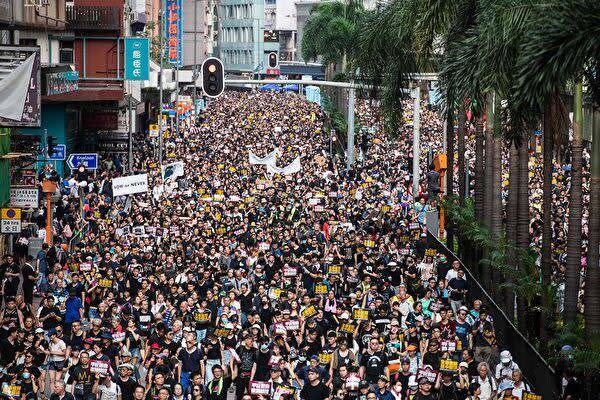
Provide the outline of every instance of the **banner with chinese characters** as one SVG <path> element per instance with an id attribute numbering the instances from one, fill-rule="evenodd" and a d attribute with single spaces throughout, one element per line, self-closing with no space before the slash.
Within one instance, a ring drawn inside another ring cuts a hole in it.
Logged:
<path id="1" fill-rule="evenodd" d="M 166 0 L 165 36 L 167 41 L 166 48 L 166 56 L 167 60 L 170 64 L 181 65 L 182 63 L 182 17 L 183 11 L 182 4 L 182 0 Z"/>

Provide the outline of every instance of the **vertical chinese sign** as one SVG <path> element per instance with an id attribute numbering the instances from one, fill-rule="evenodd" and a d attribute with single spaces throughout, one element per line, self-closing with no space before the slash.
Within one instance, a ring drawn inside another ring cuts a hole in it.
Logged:
<path id="1" fill-rule="evenodd" d="M 165 36 L 167 41 L 166 48 L 166 53 L 167 61 L 172 64 L 178 65 L 180 66 L 182 62 L 182 15 L 183 11 L 182 6 L 182 0 L 166 0 L 165 31 Z"/>
<path id="2" fill-rule="evenodd" d="M 149 40 L 146 38 L 125 38 L 125 80 L 149 80 Z"/>

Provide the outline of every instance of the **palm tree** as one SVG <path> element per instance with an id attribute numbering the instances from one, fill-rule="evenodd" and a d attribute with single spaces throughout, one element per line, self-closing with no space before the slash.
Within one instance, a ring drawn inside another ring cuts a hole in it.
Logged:
<path id="1" fill-rule="evenodd" d="M 459 112 L 458 119 L 458 136 L 457 134 L 458 142 L 458 182 L 460 203 L 464 206 L 465 199 L 467 194 L 466 179 L 465 154 L 465 137 L 467 134 L 467 129 L 466 114 L 464 104 L 462 104 L 457 111 Z"/>
<path id="2" fill-rule="evenodd" d="M 537 25 L 525 35 L 522 56 L 519 61 L 520 76 L 515 88 L 515 96 L 526 102 L 546 107 L 550 96 L 563 92 L 569 82 L 576 82 L 574 92 L 574 122 L 573 126 L 571 187 L 569 207 L 569 225 L 564 317 L 565 321 L 573 321 L 577 313 L 577 309 L 581 263 L 581 133 L 582 80 L 585 76 L 591 98 L 595 104 L 600 104 L 600 80 L 599 76 L 600 54 L 600 41 L 596 40 L 600 32 L 600 3 L 594 0 L 564 0 L 549 6 L 540 6 L 540 14 Z M 593 291 L 586 294 L 586 298 L 598 302 L 600 287 L 599 274 L 592 274 L 592 278 L 586 277 L 586 291 Z M 600 319 L 600 314 L 588 315 L 586 319 L 586 330 L 590 329 L 587 323 Z M 596 302 L 591 308 L 596 312 L 600 312 L 600 308 Z M 589 242 L 590 247 L 597 246 L 597 243 Z"/>
<path id="3" fill-rule="evenodd" d="M 348 59 L 352 59 L 358 34 L 358 27 L 364 14 L 363 2 L 351 0 L 344 2 L 338 0 L 319 3 L 315 5 L 305 26 L 302 43 L 302 56 L 307 60 L 321 57 L 325 66 L 330 67 L 340 66 L 340 72 L 346 72 Z"/>
<path id="4" fill-rule="evenodd" d="M 586 337 L 587 343 L 590 344 L 594 342 L 594 332 L 600 332 L 600 295 L 600 291 L 596 290 L 587 285 L 597 285 L 600 280 L 600 272 L 597 267 L 599 262 L 599 248 L 597 244 L 600 242 L 600 111 L 596 106 L 593 111 L 593 119 L 592 158 L 590 188 L 589 233 L 589 238 L 588 269 L 586 273 L 585 307 Z"/>

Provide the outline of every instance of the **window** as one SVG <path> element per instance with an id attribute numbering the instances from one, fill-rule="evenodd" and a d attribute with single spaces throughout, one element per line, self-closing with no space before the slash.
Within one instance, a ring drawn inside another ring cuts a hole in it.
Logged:
<path id="1" fill-rule="evenodd" d="M 59 41 L 59 63 L 66 64 L 71 64 L 74 62 L 73 51 L 73 41 L 67 41 L 61 40 L 63 41 Z"/>
<path id="2" fill-rule="evenodd" d="M 37 43 L 37 39 L 33 38 L 20 38 L 19 41 L 19 45 L 21 46 L 25 46 L 34 47 L 38 45 Z"/>

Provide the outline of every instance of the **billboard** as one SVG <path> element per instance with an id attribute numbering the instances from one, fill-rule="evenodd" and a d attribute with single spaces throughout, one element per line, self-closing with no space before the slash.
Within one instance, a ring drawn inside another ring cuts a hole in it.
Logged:
<path id="1" fill-rule="evenodd" d="M 22 64 L 26 63 L 28 58 L 33 54 L 33 64 L 30 75 L 24 79 L 28 84 L 24 98 L 22 113 L 19 108 L 20 119 L 0 117 L 0 127 L 41 127 L 41 73 L 40 52 L 38 47 L 0 46 L 0 54 L 5 61 Z M 25 89 L 20 78 L 14 79 L 10 74 L 0 79 L 0 86 L 4 80 L 5 82 L 12 78 L 12 82 L 6 85 L 6 89 L 13 94 L 21 88 Z M 1 96 L 7 98 L 8 95 L 4 94 Z"/>
<path id="2" fill-rule="evenodd" d="M 182 15 L 183 11 L 182 4 L 182 0 L 166 0 L 165 36 L 167 41 L 166 50 L 167 54 L 166 55 L 167 61 L 172 64 L 181 65 L 182 63 L 182 32 L 183 28 L 182 23 Z"/>

